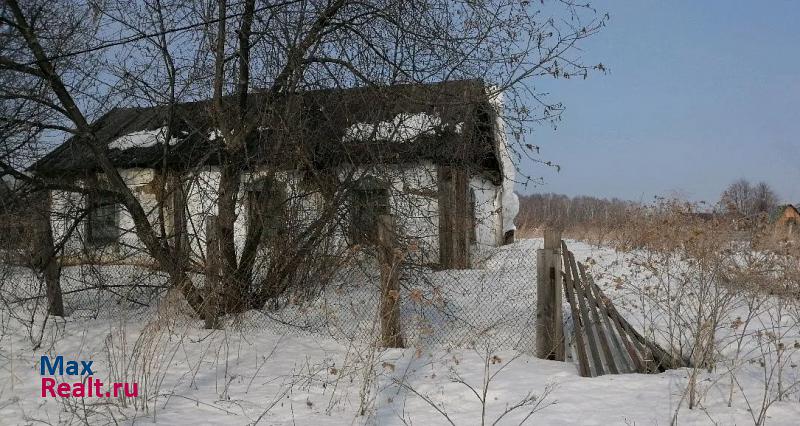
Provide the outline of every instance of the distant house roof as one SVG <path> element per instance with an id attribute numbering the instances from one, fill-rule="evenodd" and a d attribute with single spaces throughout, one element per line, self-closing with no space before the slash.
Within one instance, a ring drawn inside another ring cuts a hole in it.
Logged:
<path id="1" fill-rule="evenodd" d="M 495 113 L 487 94 L 486 86 L 479 80 L 463 80 L 428 84 L 410 84 L 307 91 L 284 97 L 281 119 L 286 124 L 277 129 L 260 126 L 246 142 L 248 158 L 253 164 L 279 164 L 287 159 L 286 152 L 302 154 L 311 165 L 322 168 L 342 163 L 365 164 L 380 162 L 398 163 L 426 159 L 441 163 L 465 164 L 491 176 L 498 183 L 503 172 L 495 141 Z M 163 106 L 132 108 L 114 108 L 92 124 L 99 139 L 107 147 L 109 157 L 116 167 L 152 167 L 162 164 L 166 135 L 157 133 L 167 122 L 168 108 Z M 166 163 L 175 167 L 203 164 L 220 164 L 221 157 L 219 132 L 213 125 L 210 100 L 177 104 L 174 110 L 173 132 L 167 147 Z M 74 136 L 32 166 L 32 171 L 47 175 L 93 171 L 99 169 L 88 149 Z M 419 130 L 410 141 L 389 136 L 386 127 L 407 120 L 411 123 L 395 133 L 407 132 L 409 125 L 435 122 L 435 128 Z M 249 97 L 256 118 L 264 115 L 266 94 L 255 92 Z"/>
<path id="2" fill-rule="evenodd" d="M 790 204 L 785 204 L 777 207 L 770 212 L 769 217 L 770 222 L 774 222 L 778 221 L 787 209 L 791 209 L 795 215 L 800 216 L 800 212 L 794 205 Z"/>

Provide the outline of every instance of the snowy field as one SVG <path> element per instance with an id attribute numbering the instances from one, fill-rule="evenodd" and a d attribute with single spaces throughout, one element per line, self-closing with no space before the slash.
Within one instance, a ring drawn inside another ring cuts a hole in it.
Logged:
<path id="1" fill-rule="evenodd" d="M 501 322 L 493 332 L 504 337 L 443 345 L 419 344 L 404 350 L 376 350 L 370 339 L 344 339 L 272 326 L 281 319 L 252 312 L 221 331 L 209 332 L 190 316 L 180 300 L 167 295 L 158 306 L 146 308 L 106 303 L 91 314 L 77 310 L 64 321 L 0 310 L 0 424 L 193 424 L 335 425 L 365 424 L 396 425 L 556 424 L 571 425 L 754 424 L 767 400 L 770 404 L 763 419 L 769 425 L 794 425 L 800 423 L 800 394 L 793 387 L 797 381 L 796 349 L 779 351 L 782 401 L 772 401 L 777 382 L 771 358 L 760 343 L 765 334 L 777 332 L 785 346 L 794 349 L 798 329 L 794 317 L 760 313 L 747 325 L 717 330 L 721 353 L 737 352 L 730 365 L 697 372 L 701 402 L 689 411 L 685 394 L 691 369 L 674 370 L 654 375 L 629 374 L 579 378 L 575 364 L 534 359 L 524 347 L 514 351 L 507 345 L 509 330 Z M 599 284 L 630 322 L 663 341 L 665 336 L 655 332 L 666 320 L 644 296 L 655 278 L 637 265 L 637 254 L 622 254 L 576 242 L 567 242 L 579 261 L 586 262 Z M 105 381 L 138 382 L 138 398 L 41 398 L 40 356 L 58 354 L 70 359 L 94 361 L 94 376 Z M 540 240 L 528 240 L 491 254 L 482 263 L 483 270 L 461 271 L 463 281 L 476 286 L 474 293 L 452 296 L 454 309 L 466 309 L 465 303 L 482 310 L 488 302 L 518 317 L 521 304 L 502 291 L 487 291 L 477 288 L 497 271 L 525 270 L 535 275 L 535 260 L 527 255 L 542 244 Z M 346 323 L 355 305 L 327 306 Z M 749 317 L 740 304 L 727 313 L 733 320 Z M 527 336 L 516 336 L 516 341 L 531 342 L 534 313 L 531 309 Z M 302 312 L 312 318 L 317 310 Z M 338 294 L 346 300 L 350 292 Z M 494 293 L 499 300 L 487 299 Z"/>

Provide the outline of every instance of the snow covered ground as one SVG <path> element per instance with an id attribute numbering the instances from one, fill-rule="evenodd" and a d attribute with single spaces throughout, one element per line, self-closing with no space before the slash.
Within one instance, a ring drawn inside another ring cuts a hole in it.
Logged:
<path id="1" fill-rule="evenodd" d="M 730 408 L 730 373 L 724 368 L 700 372 L 699 389 L 704 396 L 698 408 L 689 411 L 684 397 L 690 369 L 675 370 L 655 375 L 611 375 L 594 378 L 579 378 L 574 364 L 540 360 L 523 352 L 493 347 L 497 340 L 484 340 L 474 348 L 422 344 L 405 350 L 377 350 L 366 340 L 345 340 L 258 324 L 275 320 L 259 313 L 251 313 L 222 331 L 210 332 L 188 314 L 179 299 L 167 296 L 158 307 L 142 308 L 109 304 L 91 315 L 79 310 L 63 321 L 50 318 L 44 326 L 41 316 L 14 315 L 6 308 L 0 311 L 0 424 L 106 424 L 110 423 L 316 425 L 374 424 L 459 425 L 489 424 L 521 424 L 607 425 L 612 424 L 668 424 L 675 418 L 678 424 L 753 424 L 764 397 L 765 369 L 757 362 L 742 362 L 733 369 L 738 384 Z M 126 399 L 106 398 L 67 399 L 41 398 L 40 356 L 60 354 L 67 359 L 94 360 L 94 376 L 105 381 L 138 382 L 140 397 Z M 630 267 L 630 255 L 568 241 L 579 262 L 591 257 L 590 268 L 599 284 L 633 323 L 648 324 L 635 291 L 618 283 L 620 275 L 648 286 L 648 277 Z M 540 240 L 529 240 L 496 252 L 483 261 L 484 271 L 463 271 L 465 283 L 494 270 L 511 270 L 513 265 L 533 265 L 534 260 L 517 258 L 542 245 Z M 800 405 L 796 391 L 768 408 L 765 424 L 799 424 Z M 784 386 L 789 386 L 797 366 L 787 361 Z M 787 319 L 785 341 L 790 342 L 797 326 Z M 502 309 L 515 310 L 513 302 Z M 751 353 L 750 360 L 760 359 Z"/>

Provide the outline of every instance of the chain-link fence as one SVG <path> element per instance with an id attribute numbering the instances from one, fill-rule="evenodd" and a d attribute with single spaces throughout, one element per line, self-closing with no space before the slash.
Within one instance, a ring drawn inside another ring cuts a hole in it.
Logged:
<path id="1" fill-rule="evenodd" d="M 166 293 L 168 280 L 166 274 L 148 267 L 139 265 L 113 265 L 81 264 L 80 265 L 62 266 L 59 280 L 61 287 L 66 315 L 88 316 L 95 317 L 116 312 L 122 309 L 134 311 L 138 308 L 147 308 L 154 305 Z M 16 264 L 2 263 L 0 267 L 0 300 L 8 307 L 18 306 L 18 310 L 41 308 L 46 311 L 46 283 L 43 274 L 24 264 Z"/>
<path id="2" fill-rule="evenodd" d="M 431 267 L 407 264 L 401 265 L 400 282 L 400 324 L 407 346 L 490 346 L 493 350 L 510 349 L 533 352 L 535 339 L 536 273 L 535 248 L 527 241 L 475 254 L 472 269 L 458 270 L 437 270 Z M 368 342 L 380 334 L 379 314 L 381 281 L 380 269 L 375 259 L 369 258 L 340 268 L 328 283 L 311 294 L 293 291 L 270 301 L 263 309 L 249 312 L 236 320 L 239 326 L 254 329 L 268 329 L 274 332 L 323 335 L 344 341 Z M 67 315 L 114 315 L 120 310 L 148 312 L 147 308 L 162 300 L 168 288 L 166 274 L 141 265 L 78 265 L 63 267 L 60 278 Z M 4 265 L 0 273 L 0 292 L 5 303 L 37 303 L 41 307 L 45 306 L 44 279 L 25 267 Z"/>
<path id="3" fill-rule="evenodd" d="M 451 345 L 456 346 L 488 345 L 494 349 L 515 349 L 528 352 L 533 350 L 535 339 L 535 249 L 520 244 L 487 252 L 476 264 L 474 269 L 458 270 L 436 270 L 426 267 L 404 265 L 400 275 L 400 322 L 403 336 L 409 346 Z M 381 277 L 376 264 L 360 264 L 339 271 L 335 279 L 316 297 L 310 300 L 291 300 L 291 295 L 263 311 L 264 318 L 251 318 L 251 323 L 268 324 L 279 327 L 279 331 L 296 331 L 328 334 L 338 339 L 364 341 L 376 338 L 380 325 L 379 313 Z"/>

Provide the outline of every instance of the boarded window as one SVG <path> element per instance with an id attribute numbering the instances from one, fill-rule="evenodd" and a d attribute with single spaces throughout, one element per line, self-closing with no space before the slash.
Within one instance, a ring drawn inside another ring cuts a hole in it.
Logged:
<path id="1" fill-rule="evenodd" d="M 283 184 L 272 179 L 266 178 L 257 181 L 251 186 L 248 192 L 248 226 L 261 227 L 261 242 L 274 241 L 285 234 L 288 228 L 287 224 L 288 220 L 287 211 L 287 195 Z"/>
<path id="2" fill-rule="evenodd" d="M 88 196 L 88 217 L 86 227 L 86 241 L 89 245 L 98 246 L 105 245 L 117 242 L 119 235 L 118 217 L 119 207 L 110 195 L 93 193 Z"/>
<path id="3" fill-rule="evenodd" d="M 375 179 L 363 179 L 352 192 L 350 207 L 350 236 L 354 244 L 370 244 L 376 242 L 378 236 L 379 216 L 390 214 L 388 185 Z"/>

